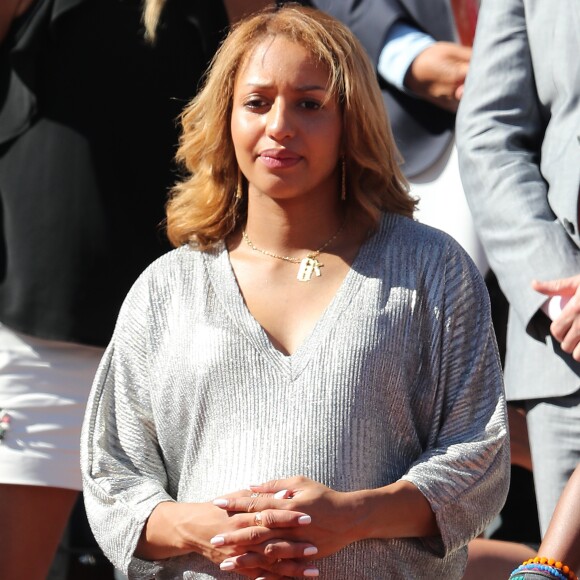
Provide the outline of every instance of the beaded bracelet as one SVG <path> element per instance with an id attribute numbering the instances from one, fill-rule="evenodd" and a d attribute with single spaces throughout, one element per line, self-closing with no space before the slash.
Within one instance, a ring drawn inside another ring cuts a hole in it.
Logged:
<path id="1" fill-rule="evenodd" d="M 535 569 L 533 570 L 524 570 L 519 572 L 515 572 L 510 575 L 509 580 L 554 580 L 555 576 L 550 572 L 543 571 Z"/>
<path id="2" fill-rule="evenodd" d="M 579 580 L 574 571 L 570 569 L 570 567 L 555 559 L 538 556 L 525 561 L 517 568 L 512 573 L 509 580 L 517 580 L 524 579 L 527 572 L 537 572 L 544 576 L 558 580 Z"/>

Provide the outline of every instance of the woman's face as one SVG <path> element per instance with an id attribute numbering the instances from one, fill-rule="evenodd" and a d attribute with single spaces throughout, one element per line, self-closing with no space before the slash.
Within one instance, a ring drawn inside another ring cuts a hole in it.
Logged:
<path id="1" fill-rule="evenodd" d="M 277 36 L 265 40 L 256 47 L 238 73 L 234 88 L 231 128 L 232 139 L 239 166 L 248 181 L 250 196 L 263 195 L 280 200 L 307 196 L 313 201 L 312 196 L 326 196 L 330 199 L 339 198 L 338 161 L 340 156 L 342 125 L 340 108 L 335 97 L 330 98 L 326 88 L 329 78 L 327 69 L 315 60 L 306 49 L 282 36 Z"/>

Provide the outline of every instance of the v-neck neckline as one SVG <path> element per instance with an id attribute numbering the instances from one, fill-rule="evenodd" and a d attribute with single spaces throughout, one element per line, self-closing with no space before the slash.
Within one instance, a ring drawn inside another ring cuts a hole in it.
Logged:
<path id="1" fill-rule="evenodd" d="M 295 380 L 304 370 L 322 342 L 333 329 L 343 313 L 359 290 L 366 276 L 360 273 L 358 265 L 367 261 L 367 257 L 373 250 L 384 228 L 385 216 L 383 216 L 376 230 L 361 245 L 349 269 L 336 292 L 315 323 L 311 331 L 292 354 L 286 354 L 275 347 L 263 326 L 255 319 L 246 304 L 236 278 L 225 242 L 216 245 L 213 251 L 204 252 L 204 260 L 209 279 L 214 289 L 217 298 L 240 332 L 251 345 L 259 352 L 280 372 Z"/>

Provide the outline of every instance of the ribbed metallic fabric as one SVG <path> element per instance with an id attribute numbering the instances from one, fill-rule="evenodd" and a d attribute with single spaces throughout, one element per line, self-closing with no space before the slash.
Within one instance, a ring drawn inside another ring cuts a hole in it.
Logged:
<path id="1" fill-rule="evenodd" d="M 508 483 L 509 455 L 503 385 L 485 286 L 472 262 L 453 240 L 442 233 L 400 216 L 385 215 L 377 231 L 365 242 L 343 284 L 310 335 L 291 357 L 277 351 L 244 304 L 224 244 L 204 253 L 183 246 L 156 261 L 135 284 L 122 308 L 114 335 L 96 377 L 83 428 L 82 465 L 87 512 L 97 539 L 111 562 L 134 578 L 187 579 L 240 578 L 195 554 L 153 563 L 131 558 L 143 525 L 156 503 L 168 500 L 205 502 L 256 482 L 302 474 L 340 491 L 381 487 L 402 478 L 414 482 L 432 504 L 441 532 L 441 539 L 371 540 L 354 543 L 336 555 L 317 562 L 324 579 L 461 579 L 466 559 L 465 544 L 487 525 L 503 505 Z"/>

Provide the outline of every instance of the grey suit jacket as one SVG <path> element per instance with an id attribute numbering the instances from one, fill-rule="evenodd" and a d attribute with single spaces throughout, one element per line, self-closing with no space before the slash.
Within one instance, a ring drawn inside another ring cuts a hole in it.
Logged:
<path id="1" fill-rule="evenodd" d="M 580 245 L 578 215 L 578 201 L 580 181 L 580 3 L 576 0 L 561 0 L 555 3 L 544 0 L 484 0 L 480 13 L 473 57 L 458 117 L 456 131 L 463 184 L 490 263 L 511 306 L 506 361 L 506 388 L 510 400 L 569 395 L 580 387 L 580 365 L 562 351 L 549 332 L 549 319 L 539 310 L 546 297 L 532 290 L 530 283 L 534 278 L 546 280 L 580 274 Z"/>
<path id="2" fill-rule="evenodd" d="M 454 26 L 449 0 L 309 0 L 304 2 L 312 5 L 332 15 L 347 25 L 362 43 L 376 68 L 378 64 L 379 57 L 390 29 L 396 21 L 405 21 L 424 31 L 437 40 L 451 41 L 454 37 Z M 456 116 L 421 99 L 410 96 L 379 79 L 395 140 L 404 160 L 402 168 L 407 177 L 412 177 L 432 166 L 440 157 L 452 138 Z"/>

